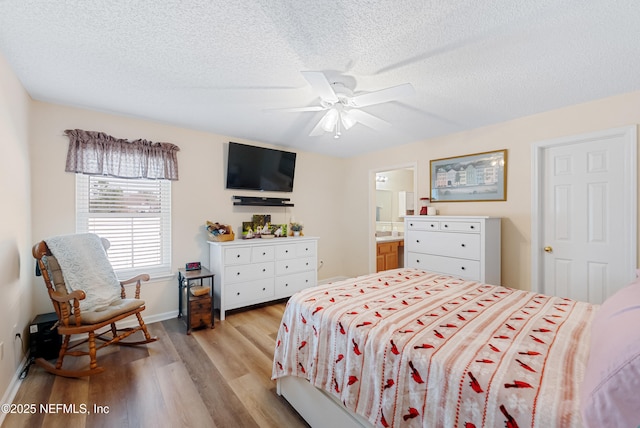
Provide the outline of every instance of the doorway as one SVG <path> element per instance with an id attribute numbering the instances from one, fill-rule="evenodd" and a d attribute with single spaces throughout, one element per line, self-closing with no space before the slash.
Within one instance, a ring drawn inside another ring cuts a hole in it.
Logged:
<path id="1" fill-rule="evenodd" d="M 417 214 L 418 207 L 417 202 L 417 164 L 414 162 L 390 167 L 371 170 L 369 175 L 370 191 L 369 203 L 370 223 L 370 247 L 369 269 L 371 273 L 376 272 L 377 245 L 380 238 L 397 236 L 401 238 L 404 234 L 404 217 L 413 213 Z M 404 246 L 401 246 L 399 266 L 402 266 L 404 256 L 403 251 Z"/>
<path id="2" fill-rule="evenodd" d="M 533 147 L 532 232 L 532 291 L 599 304 L 635 278 L 637 234 L 637 132 L 635 126 L 631 126 L 537 143 Z"/>

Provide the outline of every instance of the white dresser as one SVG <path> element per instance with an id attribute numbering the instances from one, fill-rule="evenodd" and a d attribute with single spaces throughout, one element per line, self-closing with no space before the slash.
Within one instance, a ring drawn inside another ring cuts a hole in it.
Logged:
<path id="1" fill-rule="evenodd" d="M 225 320 L 225 311 L 287 297 L 298 291 L 308 287 L 317 285 L 317 237 L 288 237 L 284 238 L 237 240 L 225 242 L 210 242 L 209 270 L 214 274 L 214 306 L 220 309 L 220 319 Z"/>
<path id="2" fill-rule="evenodd" d="M 500 285 L 501 267 L 501 219 L 496 217 L 474 216 L 406 216 L 405 221 L 405 266 L 435 272 L 442 273 L 490 284 Z"/>

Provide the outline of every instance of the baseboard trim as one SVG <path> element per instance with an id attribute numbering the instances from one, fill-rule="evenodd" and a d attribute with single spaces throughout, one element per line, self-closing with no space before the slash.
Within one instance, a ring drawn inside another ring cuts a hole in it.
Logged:
<path id="1" fill-rule="evenodd" d="M 11 381 L 2 398 L 1 404 L 12 403 L 18 391 L 22 381 L 20 378 L 20 374 L 24 369 L 26 365 L 28 360 L 26 356 L 24 356 L 17 370 L 13 376 Z M 5 412 L 0 412 L 0 426 L 2 426 L 7 413 Z"/>

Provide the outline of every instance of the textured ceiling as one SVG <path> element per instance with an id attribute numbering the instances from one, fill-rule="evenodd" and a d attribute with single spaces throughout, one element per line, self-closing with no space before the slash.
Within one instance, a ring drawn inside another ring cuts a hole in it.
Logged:
<path id="1" fill-rule="evenodd" d="M 39 100 L 144 118 L 219 134 L 336 156 L 347 156 L 470 129 L 586 101 L 640 89 L 640 4 L 635 0 L 571 0 L 567 1 L 459 0 L 324 0 L 185 1 L 139 0 L 0 0 L 0 50 L 30 95 Z M 331 133 L 313 137 L 307 136 L 324 112 L 284 112 L 276 109 L 318 105 L 318 99 L 300 71 L 322 71 L 333 81 L 341 82 L 359 94 L 409 82 L 416 88 L 415 96 L 362 109 L 394 125 L 382 133 L 357 124 L 336 140 Z"/>

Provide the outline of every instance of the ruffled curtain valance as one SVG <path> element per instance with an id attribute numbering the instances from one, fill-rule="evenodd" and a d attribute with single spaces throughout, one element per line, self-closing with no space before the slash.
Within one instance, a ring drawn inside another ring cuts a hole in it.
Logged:
<path id="1" fill-rule="evenodd" d="M 122 178 L 140 178 L 178 180 L 178 168 L 176 152 L 180 150 L 178 146 L 168 143 L 161 142 L 157 143 L 141 139 L 130 141 L 123 139 L 118 139 L 101 132 L 77 130 L 66 130 L 65 134 L 70 138 L 65 171 L 93 175 L 103 175 Z"/>

